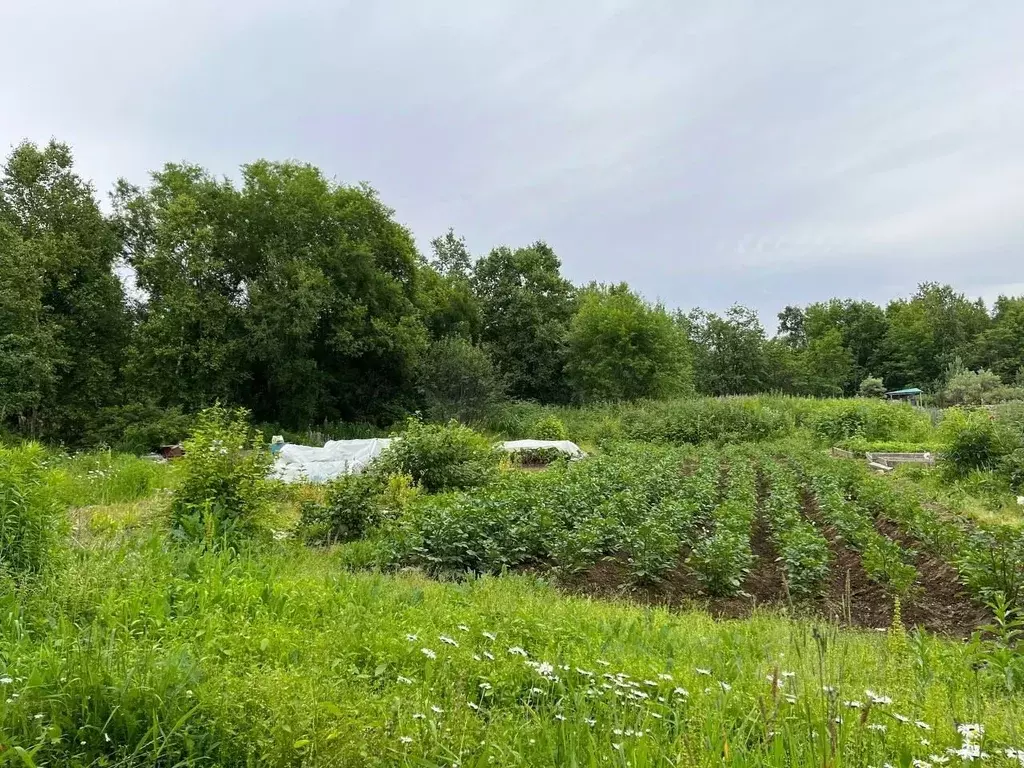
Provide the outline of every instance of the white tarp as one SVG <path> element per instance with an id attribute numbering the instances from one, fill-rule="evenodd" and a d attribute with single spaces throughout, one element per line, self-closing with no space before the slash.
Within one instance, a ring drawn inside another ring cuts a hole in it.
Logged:
<path id="1" fill-rule="evenodd" d="M 276 456 L 271 476 L 286 482 L 302 482 L 323 483 L 341 475 L 359 473 L 379 455 L 391 442 L 390 438 L 361 439 L 329 441 L 321 448 L 287 443 L 282 446 Z"/>
<path id="2" fill-rule="evenodd" d="M 501 447 L 504 451 L 512 453 L 520 451 L 539 449 L 553 449 L 573 459 L 583 458 L 586 454 L 573 442 L 566 440 L 559 441 L 523 439 L 503 442 Z"/>
<path id="3" fill-rule="evenodd" d="M 362 439 L 329 441 L 321 448 L 288 443 L 283 444 L 276 456 L 270 476 L 288 483 L 299 482 L 324 483 L 342 475 L 361 473 L 391 442 L 391 438 Z M 511 453 L 519 451 L 543 448 L 554 449 L 572 459 L 584 458 L 586 454 L 572 441 L 516 440 L 499 443 L 500 449 Z"/>

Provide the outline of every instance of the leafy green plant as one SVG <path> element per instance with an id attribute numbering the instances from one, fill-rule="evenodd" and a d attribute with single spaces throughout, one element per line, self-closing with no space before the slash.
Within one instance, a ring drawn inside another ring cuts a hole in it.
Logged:
<path id="1" fill-rule="evenodd" d="M 568 431 L 562 420 L 553 415 L 547 415 L 534 422 L 530 429 L 531 435 L 534 439 L 543 440 L 565 440 L 569 439 Z"/>
<path id="2" fill-rule="evenodd" d="M 1012 433 L 983 412 L 960 412 L 949 415 L 943 426 L 943 432 L 946 442 L 943 452 L 942 464 L 946 472 L 952 477 L 963 477 L 975 470 L 990 470 L 996 468 L 1003 457 L 1019 446 L 1019 442 Z"/>
<path id="3" fill-rule="evenodd" d="M 34 443 L 22 447 L 8 448 L 0 446 L 0 573 L 8 573 L 17 578 L 28 577 L 41 573 L 53 560 L 62 534 L 66 528 L 66 520 L 55 495 L 45 482 L 44 455 L 43 449 Z"/>
<path id="4" fill-rule="evenodd" d="M 404 474 L 411 476 L 413 482 L 430 492 L 447 491 L 477 487 L 485 484 L 495 476 L 500 456 L 489 440 L 483 435 L 453 420 L 445 424 L 428 424 L 412 417 L 407 423 L 406 428 L 375 461 L 370 472 L 382 475 Z"/>
<path id="5" fill-rule="evenodd" d="M 324 502 L 306 501 L 301 505 L 300 534 L 307 542 L 322 544 L 350 541 L 363 538 L 367 531 L 380 523 L 383 506 L 381 479 L 372 474 L 342 475 L 331 481 L 326 490 Z"/>
<path id="6" fill-rule="evenodd" d="M 248 413 L 242 409 L 230 410 L 219 405 L 202 411 L 196 418 L 192 437 L 184 443 L 185 455 L 180 461 L 181 481 L 172 498 L 170 513 L 172 531 L 178 538 L 212 544 L 221 542 L 232 543 L 257 533 L 270 503 L 270 485 L 266 478 L 273 460 L 259 433 L 254 433 L 249 426 Z"/>

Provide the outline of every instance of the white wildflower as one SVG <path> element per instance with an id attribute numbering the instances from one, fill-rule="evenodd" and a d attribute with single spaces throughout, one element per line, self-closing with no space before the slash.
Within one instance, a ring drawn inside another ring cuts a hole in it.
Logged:
<path id="1" fill-rule="evenodd" d="M 613 729 L 613 735 L 620 736 L 624 735 L 622 729 Z"/>
<path id="2" fill-rule="evenodd" d="M 550 663 L 546 662 L 542 662 L 536 666 L 536 671 L 542 676 L 547 677 L 553 674 L 554 668 Z"/>
<path id="3" fill-rule="evenodd" d="M 38 713 L 34 715 L 34 719 L 39 720 L 40 720 L 44 718 L 44 714 L 42 713 Z"/>
<path id="4" fill-rule="evenodd" d="M 403 676 L 397 676 L 397 682 L 404 684 L 409 685 L 413 684 L 413 680 Z"/>
<path id="5" fill-rule="evenodd" d="M 112 741 L 111 737 L 106 733 L 104 731 L 104 739 L 106 743 L 111 743 Z"/>
<path id="6" fill-rule="evenodd" d="M 894 713 L 891 715 L 897 720 L 902 723 L 906 723 L 910 722 L 909 717 L 900 714 Z"/>
<path id="7" fill-rule="evenodd" d="M 797 702 L 797 698 L 796 696 L 788 694 L 784 696 L 785 700 L 790 704 L 796 704 Z"/>
<path id="8" fill-rule="evenodd" d="M 662 719 L 662 715 L 658 713 L 654 712 L 649 712 L 650 716 L 656 719 Z"/>
<path id="9" fill-rule="evenodd" d="M 710 669 L 700 668 L 696 668 L 695 670 L 697 674 L 708 676 L 712 675 L 711 674 L 711 670 Z"/>
<path id="10" fill-rule="evenodd" d="M 611 663 L 607 661 L 602 659 L 597 659 L 596 662 L 598 664 L 605 667 L 609 667 Z"/>
<path id="11" fill-rule="evenodd" d="M 621 750 L 622 748 L 622 744 L 613 742 L 611 745 L 613 749 L 617 750 Z"/>
<path id="12" fill-rule="evenodd" d="M 962 735 L 963 739 L 968 742 L 972 741 L 976 738 L 984 735 L 984 727 L 982 724 L 964 723 L 957 727 L 958 732 Z"/>
<path id="13" fill-rule="evenodd" d="M 914 768 L 932 768 L 932 764 L 928 762 L 918 759 L 914 759 L 912 765 L 913 763 Z"/>
<path id="14" fill-rule="evenodd" d="M 561 670 L 566 672 L 570 671 L 570 667 L 568 665 L 562 664 L 558 666 Z"/>
<path id="15" fill-rule="evenodd" d="M 13 683 L 13 678 L 7 675 L 0 677 L 0 685 L 7 685 Z"/>
<path id="16" fill-rule="evenodd" d="M 439 640 L 443 643 L 455 647 L 459 647 L 459 643 L 450 637 L 445 635 L 440 635 Z"/>
<path id="17" fill-rule="evenodd" d="M 923 746 L 930 746 L 931 744 L 930 740 L 925 738 L 921 738 L 919 743 Z"/>
<path id="18" fill-rule="evenodd" d="M 545 692 L 541 689 L 536 687 L 534 687 L 530 689 L 531 693 L 539 695 L 544 693 Z"/>
<path id="19" fill-rule="evenodd" d="M 424 647 L 425 648 L 421 648 L 421 653 L 430 659 L 436 659 L 436 652 L 428 648 Z"/>
<path id="20" fill-rule="evenodd" d="M 413 713 L 412 718 L 417 720 L 424 719 L 426 718 L 425 714 L 421 713 Z"/>
<path id="21" fill-rule="evenodd" d="M 436 714 L 443 714 L 444 710 L 436 705 L 432 705 L 431 707 L 431 711 Z"/>
<path id="22" fill-rule="evenodd" d="M 719 684 L 723 691 L 728 692 L 732 690 L 732 686 L 728 683 L 723 681 L 719 681 Z"/>
<path id="23" fill-rule="evenodd" d="M 480 709 L 479 705 L 478 705 L 473 702 L 467 702 L 467 706 L 471 709 L 475 711 L 479 711 Z"/>
<path id="24" fill-rule="evenodd" d="M 865 691 L 865 695 L 872 704 L 884 705 L 888 705 L 892 703 L 892 699 L 887 696 L 880 695 L 869 689 Z"/>
<path id="25" fill-rule="evenodd" d="M 494 633 L 487 631 L 483 631 L 482 634 L 484 637 L 492 641 L 496 640 L 496 636 Z"/>
<path id="26" fill-rule="evenodd" d="M 467 625 L 461 624 L 460 624 L 456 627 L 461 631 L 466 632 L 470 631 L 470 629 Z"/>
<path id="27" fill-rule="evenodd" d="M 917 727 L 924 730 L 931 730 L 931 726 L 927 723 L 918 719 L 914 724 Z"/>
<path id="28" fill-rule="evenodd" d="M 657 687 L 658 684 L 654 681 L 650 680 L 645 680 L 644 679 L 643 684 L 648 686 L 651 687 Z"/>
<path id="29" fill-rule="evenodd" d="M 687 697 L 689 696 L 689 692 L 685 689 L 681 687 L 677 687 L 673 689 L 673 694 L 675 695 Z"/>
<path id="30" fill-rule="evenodd" d="M 486 691 L 492 689 L 492 685 L 490 683 L 486 682 L 482 682 L 477 686 L 482 690 Z"/>
<path id="31" fill-rule="evenodd" d="M 406 636 L 406 640 L 410 642 L 416 642 L 418 639 L 418 635 L 414 634 L 407 634 Z"/>
<path id="32" fill-rule="evenodd" d="M 527 657 L 528 653 L 522 648 L 518 646 L 513 646 L 508 648 L 508 653 L 512 655 L 518 655 L 523 657 Z"/>
<path id="33" fill-rule="evenodd" d="M 833 695 L 836 693 L 836 689 L 832 686 L 824 685 L 821 690 L 828 695 Z"/>
<path id="34" fill-rule="evenodd" d="M 791 671 L 784 671 L 780 673 L 783 678 L 794 678 L 796 675 L 796 673 Z"/>
<path id="35" fill-rule="evenodd" d="M 934 763 L 939 764 L 944 764 L 949 762 L 949 757 L 943 755 L 929 754 L 929 760 Z"/>
<path id="36" fill-rule="evenodd" d="M 1024 765 L 1024 750 L 1019 750 L 1011 748 L 1006 748 L 1005 753 L 1006 757 L 1012 760 L 1015 759 L 1023 765 Z"/>
<path id="37" fill-rule="evenodd" d="M 475 654 L 471 657 L 474 661 L 481 662 L 482 660 L 481 656 L 477 654 Z"/>
<path id="38" fill-rule="evenodd" d="M 493 661 L 496 658 L 489 652 L 484 650 L 483 655 L 483 656 L 488 659 Z"/>
<path id="39" fill-rule="evenodd" d="M 887 726 L 880 724 L 870 724 L 866 727 L 869 729 L 881 733 L 885 733 L 887 730 Z"/>
<path id="40" fill-rule="evenodd" d="M 857 700 L 850 700 L 844 701 L 844 705 L 848 708 L 860 709 L 864 707 L 863 702 Z"/>
<path id="41" fill-rule="evenodd" d="M 400 736 L 399 741 L 403 744 L 411 744 L 413 741 L 412 737 L 406 736 Z"/>
<path id="42" fill-rule="evenodd" d="M 657 675 L 659 680 L 666 681 L 672 681 L 673 679 L 672 675 L 667 673 L 661 673 Z"/>
<path id="43" fill-rule="evenodd" d="M 566 720 L 565 716 L 560 713 L 559 713 L 554 716 L 554 718 L 559 721 L 564 721 Z"/>
<path id="44" fill-rule="evenodd" d="M 596 719 L 591 718 L 587 718 L 583 721 L 589 726 L 592 727 L 596 725 Z"/>

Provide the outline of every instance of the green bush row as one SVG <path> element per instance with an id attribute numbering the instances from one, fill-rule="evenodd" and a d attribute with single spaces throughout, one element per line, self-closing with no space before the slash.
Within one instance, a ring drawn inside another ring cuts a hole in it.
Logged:
<path id="1" fill-rule="evenodd" d="M 759 463 L 767 487 L 763 505 L 763 513 L 772 539 L 778 551 L 785 573 L 788 590 L 791 595 L 798 598 L 812 597 L 820 594 L 829 572 L 831 558 L 827 542 L 816 526 L 803 515 L 798 479 L 792 469 L 767 457 Z"/>

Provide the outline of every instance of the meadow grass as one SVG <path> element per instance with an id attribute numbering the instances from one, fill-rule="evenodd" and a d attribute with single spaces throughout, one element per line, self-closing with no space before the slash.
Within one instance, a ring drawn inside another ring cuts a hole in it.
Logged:
<path id="1" fill-rule="evenodd" d="M 906 765 L 964 747 L 958 724 L 982 723 L 985 749 L 997 764 L 1010 764 L 1002 750 L 1023 745 L 1024 699 L 1008 693 L 998 676 L 978 667 L 972 647 L 900 629 L 886 633 L 849 631 L 764 613 L 742 621 L 717 621 L 702 612 L 679 613 L 563 596 L 535 578 L 510 575 L 440 583 L 417 573 L 348 573 L 333 550 L 311 550 L 289 542 L 241 553 L 170 546 L 164 534 L 142 527 L 74 551 L 62 576 L 28 588 L 0 589 L 0 760 L 29 765 L 267 765 L 549 766 L 579 765 Z"/>
<path id="2" fill-rule="evenodd" d="M 49 471 L 47 481 L 59 502 L 71 508 L 95 505 L 105 505 L 144 500 L 157 492 L 170 489 L 175 483 L 175 462 L 156 462 L 129 454 L 100 451 L 73 455 L 53 454 L 46 461 Z"/>

